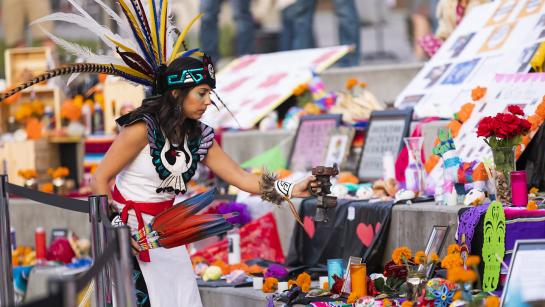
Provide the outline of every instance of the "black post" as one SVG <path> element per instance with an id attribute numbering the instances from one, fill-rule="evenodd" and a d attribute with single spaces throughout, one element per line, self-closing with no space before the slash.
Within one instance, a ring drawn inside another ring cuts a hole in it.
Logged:
<path id="1" fill-rule="evenodd" d="M 10 228 L 10 223 L 8 193 L 7 188 L 8 180 L 7 175 L 0 175 L 0 266 L 0 284 L 2 285 L 0 288 L 0 307 L 14 306 L 14 295 L 13 282 L 11 245 Z"/>

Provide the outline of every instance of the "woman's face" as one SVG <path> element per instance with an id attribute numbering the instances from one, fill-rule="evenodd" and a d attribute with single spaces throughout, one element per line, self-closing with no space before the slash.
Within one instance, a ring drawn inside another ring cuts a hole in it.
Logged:
<path id="1" fill-rule="evenodd" d="M 201 85 L 191 89 L 185 99 L 182 103 L 182 111 L 184 116 L 191 119 L 197 120 L 201 118 L 209 105 L 212 103 L 210 97 L 211 89 L 209 85 Z M 176 90 L 174 94 L 176 98 L 178 93 Z"/>

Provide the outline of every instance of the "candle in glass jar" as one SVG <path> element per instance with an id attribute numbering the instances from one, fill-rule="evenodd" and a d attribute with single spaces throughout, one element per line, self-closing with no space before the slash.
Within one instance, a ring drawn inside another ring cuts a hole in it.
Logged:
<path id="1" fill-rule="evenodd" d="M 343 275 L 344 277 L 343 272 L 344 263 L 343 259 L 328 259 L 327 263 L 329 288 L 330 289 L 332 288 L 336 280 L 332 277 L 335 275 L 342 279 Z"/>
<path id="2" fill-rule="evenodd" d="M 352 293 L 359 297 L 367 296 L 366 273 L 366 264 L 352 264 L 350 267 L 351 290 Z"/>
<path id="3" fill-rule="evenodd" d="M 37 227 L 35 231 L 35 241 L 36 259 L 39 265 L 45 262 L 46 258 L 46 244 L 45 231 L 43 227 Z"/>
<path id="4" fill-rule="evenodd" d="M 528 202 L 528 192 L 526 178 L 526 171 L 512 171 L 510 175 L 511 179 L 511 183 L 512 201 L 513 206 L 526 207 Z"/>

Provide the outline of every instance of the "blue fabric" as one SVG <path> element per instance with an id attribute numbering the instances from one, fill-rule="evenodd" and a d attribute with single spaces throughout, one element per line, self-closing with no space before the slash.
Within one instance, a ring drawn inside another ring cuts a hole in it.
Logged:
<path id="1" fill-rule="evenodd" d="M 201 19 L 201 25 L 199 37 L 201 48 L 215 62 L 220 58 L 218 41 L 219 39 L 218 18 L 223 0 L 201 0 L 200 12 L 205 13 Z M 255 32 L 255 26 L 250 9 L 250 0 L 229 0 L 233 10 L 236 29 L 236 55 L 239 56 L 252 53 L 254 49 L 253 47 Z"/>

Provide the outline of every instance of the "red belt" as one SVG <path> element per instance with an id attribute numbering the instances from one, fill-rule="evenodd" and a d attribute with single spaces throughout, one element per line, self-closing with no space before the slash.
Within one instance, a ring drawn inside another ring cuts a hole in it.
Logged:
<path id="1" fill-rule="evenodd" d="M 132 209 L 136 216 L 138 223 L 138 229 L 144 228 L 144 221 L 142 217 L 142 213 L 150 215 L 155 216 L 170 208 L 174 204 L 174 199 L 166 201 L 160 202 L 151 203 L 137 202 L 127 200 L 123 197 L 119 191 L 115 185 L 112 194 L 112 199 L 118 203 L 123 204 L 124 206 L 121 212 L 121 219 L 126 225 L 128 218 L 128 211 Z M 139 259 L 144 262 L 150 262 L 150 259 L 148 250 L 139 252 Z"/>

